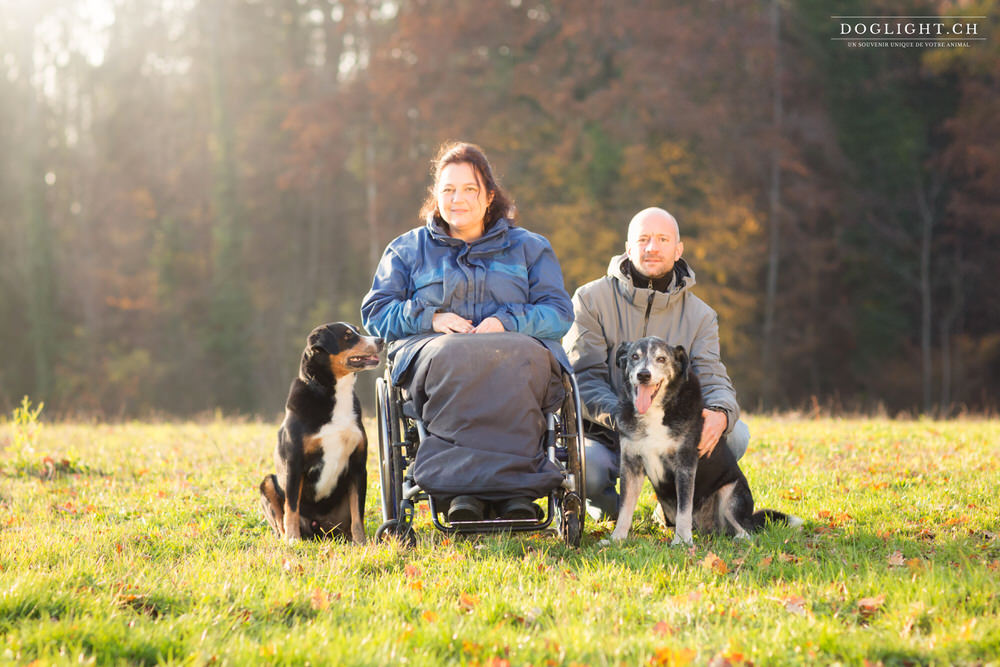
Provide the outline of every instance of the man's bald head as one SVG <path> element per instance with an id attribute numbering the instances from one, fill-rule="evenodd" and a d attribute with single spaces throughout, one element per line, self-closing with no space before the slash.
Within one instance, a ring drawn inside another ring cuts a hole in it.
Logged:
<path id="1" fill-rule="evenodd" d="M 671 272 L 676 261 L 680 258 L 683 251 L 683 244 L 680 240 L 679 226 L 675 218 L 662 208 L 653 207 L 642 210 L 633 217 L 629 224 L 626 246 L 626 252 L 633 265 L 641 274 L 654 279 L 660 278 Z"/>
<path id="2" fill-rule="evenodd" d="M 634 215 L 629 224 L 628 231 L 628 241 L 632 241 L 637 235 L 637 230 L 643 221 L 650 220 L 668 220 L 672 226 L 674 238 L 679 242 L 680 238 L 679 226 L 674 216 L 664 209 L 657 207 L 650 207 L 640 211 Z"/>

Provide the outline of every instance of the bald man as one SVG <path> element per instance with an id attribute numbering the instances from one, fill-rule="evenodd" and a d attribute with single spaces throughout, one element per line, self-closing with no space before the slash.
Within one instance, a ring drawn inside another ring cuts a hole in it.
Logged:
<path id="1" fill-rule="evenodd" d="M 738 459 L 746 452 L 750 432 L 740 418 L 735 391 L 720 357 L 717 313 L 689 290 L 695 283 L 695 274 L 682 257 L 683 249 L 678 223 L 671 214 L 660 208 L 648 208 L 636 214 L 629 223 L 625 253 L 612 258 L 605 277 L 581 286 L 573 296 L 575 322 L 562 341 L 578 381 L 585 420 L 587 467 L 587 495 L 592 514 L 617 520 L 619 452 L 614 414 L 621 378 L 615 366 L 615 352 L 619 344 L 650 335 L 660 336 L 673 345 L 683 345 L 691 358 L 691 368 L 700 381 L 705 405 L 703 431 L 698 450 L 703 457 L 711 452 L 725 433 L 727 445 Z"/>

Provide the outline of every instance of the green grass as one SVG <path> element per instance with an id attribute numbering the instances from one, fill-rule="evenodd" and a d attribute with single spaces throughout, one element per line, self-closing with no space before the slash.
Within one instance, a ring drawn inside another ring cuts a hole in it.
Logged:
<path id="1" fill-rule="evenodd" d="M 803 531 L 774 526 L 748 543 L 696 535 L 694 549 L 675 548 L 651 519 L 652 497 L 647 484 L 631 538 L 621 546 L 597 546 L 612 525 L 589 523 L 581 550 L 570 550 L 548 535 L 448 540 L 429 525 L 426 511 L 418 516 L 419 544 L 413 551 L 390 544 L 309 543 L 287 548 L 268 532 L 258 510 L 256 486 L 271 464 L 276 425 L 218 420 L 204 423 L 46 424 L 30 435 L 14 423 L 0 424 L 0 661 L 0 662 L 184 664 L 348 664 L 571 665 L 708 664 L 716 657 L 734 664 L 1000 664 L 999 424 L 994 421 L 795 420 L 751 418 L 752 447 L 743 464 L 759 505 L 792 512 L 807 520 Z M 378 524 L 378 484 L 373 450 L 366 517 L 369 536 Z"/>

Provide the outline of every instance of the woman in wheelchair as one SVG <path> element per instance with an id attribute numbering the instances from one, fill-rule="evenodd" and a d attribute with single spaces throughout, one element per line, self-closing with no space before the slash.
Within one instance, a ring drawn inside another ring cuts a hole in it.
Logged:
<path id="1" fill-rule="evenodd" d="M 539 508 L 532 502 L 561 483 L 562 473 L 544 454 L 545 414 L 560 404 L 565 395 L 561 372 L 571 370 L 559 341 L 571 326 L 573 311 L 558 262 L 547 239 L 514 225 L 514 206 L 497 181 L 482 149 L 470 143 L 443 144 L 433 167 L 434 183 L 420 212 L 425 224 L 399 236 L 387 246 L 360 310 L 367 330 L 388 340 L 392 382 L 406 389 L 429 435 L 421 442 L 413 469 L 415 482 L 438 502 L 448 503 L 447 517 L 450 523 L 496 518 L 534 520 Z"/>

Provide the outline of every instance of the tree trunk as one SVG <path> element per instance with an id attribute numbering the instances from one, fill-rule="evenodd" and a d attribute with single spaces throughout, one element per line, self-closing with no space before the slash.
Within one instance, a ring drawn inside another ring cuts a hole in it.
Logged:
<path id="1" fill-rule="evenodd" d="M 241 217 L 241 207 L 237 192 L 236 142 L 233 119 L 230 112 L 225 65 L 232 60 L 226 50 L 232 31 L 229 2 L 209 3 L 210 75 L 213 147 L 213 254 L 211 329 L 209 347 L 217 368 L 217 396 L 220 406 L 241 410 L 253 410 L 253 389 L 250 367 L 245 361 L 250 341 L 250 306 L 243 261 L 244 234 Z"/>
<path id="2" fill-rule="evenodd" d="M 46 179 L 43 154 L 47 143 L 40 117 L 38 94 L 32 83 L 35 71 L 33 34 L 36 20 L 28 22 L 31 28 L 25 40 L 22 61 L 25 82 L 24 139 L 26 150 L 23 175 L 27 180 L 23 188 L 23 212 L 26 223 L 26 262 L 24 266 L 28 318 L 34 366 L 36 402 L 49 399 L 53 386 L 53 362 L 52 353 L 55 349 L 55 303 L 53 279 L 52 238 L 46 205 Z"/>
<path id="3" fill-rule="evenodd" d="M 920 329 L 921 351 L 922 391 L 923 412 L 928 415 L 932 410 L 932 378 L 933 374 L 932 361 L 932 300 L 931 263 L 934 217 L 931 202 L 918 174 L 915 190 L 917 205 L 921 220 L 919 288 L 921 299 L 921 324 Z"/>
<path id="4" fill-rule="evenodd" d="M 776 344 L 774 331 L 780 249 L 781 181 L 779 140 L 782 129 L 782 67 L 780 47 L 780 9 L 779 0 L 771 0 L 771 34 L 774 59 L 772 120 L 774 133 L 770 164 L 769 223 L 768 264 L 765 293 L 762 362 L 763 379 L 762 388 L 762 403 L 765 408 L 773 407 L 776 382 L 775 348 Z"/>
<path id="5" fill-rule="evenodd" d="M 949 271 L 951 291 L 948 308 L 940 322 L 941 372 L 941 385 L 939 399 L 939 414 L 946 417 L 950 415 L 953 401 L 951 388 L 953 372 L 951 334 L 955 324 L 963 308 L 962 285 L 961 247 L 960 242 L 955 242 L 953 260 Z"/>
<path id="6" fill-rule="evenodd" d="M 369 249 L 369 268 L 373 273 L 382 253 L 382 243 L 376 207 L 377 201 L 377 178 L 375 141 L 374 112 L 370 87 L 372 83 L 369 78 L 366 89 L 366 98 L 367 112 L 364 132 L 366 203 Z M 371 9 L 365 4 L 365 13 L 363 26 L 364 40 L 362 48 L 368 52 L 365 61 L 370 70 L 372 57 Z"/>

